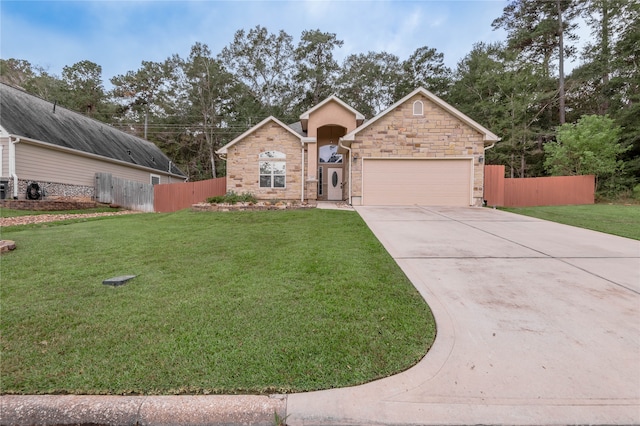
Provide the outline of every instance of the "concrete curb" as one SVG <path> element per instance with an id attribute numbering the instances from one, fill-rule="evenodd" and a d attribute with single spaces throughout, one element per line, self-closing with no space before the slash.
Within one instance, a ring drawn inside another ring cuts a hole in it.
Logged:
<path id="1" fill-rule="evenodd" d="M 45 426 L 80 425 L 141 425 L 267 425 L 272 426 L 276 424 L 276 414 L 281 419 L 286 418 L 286 395 L 260 396 L 119 396 L 34 395 L 25 396 L 3 395 L 0 399 L 0 425 L 31 425 L 36 424 Z"/>

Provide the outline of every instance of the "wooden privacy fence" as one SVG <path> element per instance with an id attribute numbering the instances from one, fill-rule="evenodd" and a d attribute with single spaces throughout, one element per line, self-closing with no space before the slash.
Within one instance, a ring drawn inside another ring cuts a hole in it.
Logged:
<path id="1" fill-rule="evenodd" d="M 209 197 L 226 194 L 226 178 L 223 177 L 204 181 L 154 185 L 154 208 L 156 212 L 172 212 L 187 208 L 194 204 L 203 202 Z"/>
<path id="2" fill-rule="evenodd" d="M 595 184 L 595 175 L 547 177 L 535 178 L 504 178 L 505 169 L 504 165 L 489 165 L 485 167 L 484 198 L 489 206 L 517 207 L 563 205 L 594 204 Z"/>
<path id="3" fill-rule="evenodd" d="M 108 204 L 115 204 L 133 210 L 147 212 L 154 212 L 154 192 L 153 185 L 138 182 L 115 177 L 108 173 L 96 173 L 95 180 L 95 187 L 96 201 Z"/>

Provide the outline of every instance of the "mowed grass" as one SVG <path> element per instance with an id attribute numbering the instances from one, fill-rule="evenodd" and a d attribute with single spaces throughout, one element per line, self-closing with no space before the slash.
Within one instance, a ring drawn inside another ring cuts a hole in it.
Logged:
<path id="1" fill-rule="evenodd" d="M 505 208 L 505 210 L 515 213 L 602 232 L 634 239 L 640 240 L 640 205 L 593 204 L 595 205 L 557 206 L 514 208 Z"/>
<path id="2" fill-rule="evenodd" d="M 355 212 L 312 210 L 221 213 L 137 214 L 69 224 L 51 223 L 34 228 L 3 228 L 3 238 L 15 239 L 18 249 L 1 256 L 0 317 L 0 392 L 7 394 L 71 393 L 76 394 L 154 394 L 263 393 L 305 391 L 355 385 L 404 371 L 422 358 L 435 338 L 435 323 L 427 305 Z M 132 273 L 138 277 L 117 288 L 101 284 L 103 279 Z"/>

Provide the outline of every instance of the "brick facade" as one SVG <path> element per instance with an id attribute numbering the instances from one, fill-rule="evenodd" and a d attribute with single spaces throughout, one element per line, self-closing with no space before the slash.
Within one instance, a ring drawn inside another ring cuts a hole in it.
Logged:
<path id="1" fill-rule="evenodd" d="M 258 200 L 300 200 L 302 195 L 302 145 L 299 138 L 275 122 L 270 121 L 248 135 L 242 140 L 230 147 L 227 152 L 227 191 L 233 191 L 237 193 L 251 192 Z M 286 188 L 260 188 L 259 181 L 259 154 L 266 151 L 278 151 L 286 154 Z M 310 182 L 306 188 L 314 187 Z M 316 149 L 314 144 L 311 149 Z M 307 191 L 304 198 L 308 197 Z"/>
<path id="2" fill-rule="evenodd" d="M 417 94 L 357 134 L 351 145 L 352 155 L 361 159 L 352 163 L 352 196 L 357 197 L 362 196 L 362 158 L 474 158 L 474 180 L 473 191 L 474 203 L 479 206 L 482 204 L 483 192 L 483 168 L 479 161 L 479 157 L 484 154 L 484 146 L 483 135 L 420 94 Z M 419 116 L 413 115 L 413 105 L 415 101 L 423 101 L 423 115 Z"/>

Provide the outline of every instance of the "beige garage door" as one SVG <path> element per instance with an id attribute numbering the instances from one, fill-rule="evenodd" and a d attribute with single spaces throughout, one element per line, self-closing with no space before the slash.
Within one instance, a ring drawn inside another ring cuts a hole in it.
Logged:
<path id="1" fill-rule="evenodd" d="M 363 165 L 363 205 L 412 205 L 416 204 L 438 206 L 469 206 L 471 202 L 471 185 L 472 159 L 452 159 L 448 160 L 440 159 L 417 160 L 385 159 L 365 159 Z"/>

